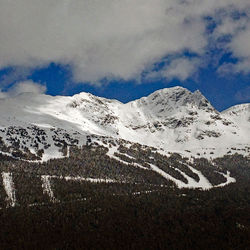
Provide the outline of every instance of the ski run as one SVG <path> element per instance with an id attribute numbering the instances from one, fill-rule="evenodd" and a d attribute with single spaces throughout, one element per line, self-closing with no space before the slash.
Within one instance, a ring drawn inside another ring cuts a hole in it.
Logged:
<path id="1" fill-rule="evenodd" d="M 2 176 L 3 185 L 7 195 L 8 206 L 13 207 L 16 205 L 16 197 L 15 193 L 14 184 L 12 176 L 12 174 L 8 172 L 4 172 L 3 171 Z"/>

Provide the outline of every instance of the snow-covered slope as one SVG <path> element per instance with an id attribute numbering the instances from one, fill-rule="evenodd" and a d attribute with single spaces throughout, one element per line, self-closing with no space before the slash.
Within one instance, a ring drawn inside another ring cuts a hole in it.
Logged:
<path id="1" fill-rule="evenodd" d="M 250 118 L 250 104 L 241 104 L 232 107 L 222 112 L 223 116 L 225 116 L 225 118 L 232 121 L 239 126 L 242 131 L 247 133 L 247 131 L 249 136 Z"/>
<path id="2" fill-rule="evenodd" d="M 57 157 L 67 154 L 67 145 L 82 145 L 86 143 L 88 135 L 98 135 L 112 137 L 116 139 L 120 138 L 130 141 L 156 147 L 163 152 L 177 152 L 209 157 L 219 156 L 234 152 L 249 154 L 250 141 L 249 137 L 250 131 L 250 104 L 239 105 L 231 108 L 221 113 L 215 110 L 205 97 L 198 90 L 193 93 L 182 87 L 175 87 L 156 91 L 147 97 L 124 104 L 118 101 L 97 97 L 88 93 L 81 93 L 71 97 L 40 95 L 25 93 L 13 98 L 0 99 L 0 151 L 13 152 L 13 147 L 22 151 L 29 149 L 31 153 L 43 155 L 44 160 L 53 157 Z"/>

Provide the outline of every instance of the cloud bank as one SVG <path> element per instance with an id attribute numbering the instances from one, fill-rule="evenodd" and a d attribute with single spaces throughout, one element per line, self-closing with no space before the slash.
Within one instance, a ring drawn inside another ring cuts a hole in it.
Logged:
<path id="1" fill-rule="evenodd" d="M 110 79 L 114 78 L 128 80 L 140 77 L 141 73 L 151 68 L 153 64 L 160 61 L 169 55 L 180 54 L 180 59 L 176 58 L 170 63 L 169 67 L 153 73 L 169 79 L 174 77 L 184 80 L 193 75 L 196 69 L 198 60 L 204 63 L 209 45 L 211 41 L 215 44 L 225 36 L 231 38 L 222 46 L 240 61 L 237 65 L 232 65 L 235 71 L 249 73 L 250 69 L 250 4 L 248 0 L 116 0 L 11 0 L 0 0 L 0 68 L 13 67 L 21 67 L 28 69 L 47 66 L 51 62 L 69 66 L 72 72 L 74 82 L 89 82 L 94 84 L 104 78 Z M 217 24 L 213 30 L 207 30 L 207 17 L 213 18 Z M 183 58 L 182 54 L 185 50 L 196 55 L 197 59 Z"/>

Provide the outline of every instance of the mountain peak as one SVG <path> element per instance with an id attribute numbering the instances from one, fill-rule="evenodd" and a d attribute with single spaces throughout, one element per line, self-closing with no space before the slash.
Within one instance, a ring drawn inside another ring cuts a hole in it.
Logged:
<path id="1" fill-rule="evenodd" d="M 178 109 L 178 107 L 187 106 L 195 106 L 199 108 L 200 109 L 207 109 L 213 111 L 215 110 L 211 104 L 209 102 L 202 94 L 199 90 L 192 92 L 185 88 L 178 86 L 174 87 L 161 89 L 154 92 L 148 96 L 135 101 L 139 106 L 149 105 L 158 106 L 162 106 L 165 108 L 169 107 L 172 109 Z"/>
<path id="2" fill-rule="evenodd" d="M 150 95 L 150 96 L 153 95 L 161 93 L 164 94 L 172 94 L 180 92 L 190 92 L 189 90 L 183 87 L 179 86 L 174 86 L 176 87 L 165 88 L 157 90 L 151 94 Z"/>

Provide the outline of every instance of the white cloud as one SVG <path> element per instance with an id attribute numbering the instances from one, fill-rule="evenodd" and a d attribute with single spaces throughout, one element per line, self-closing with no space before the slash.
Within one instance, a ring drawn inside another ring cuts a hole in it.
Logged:
<path id="1" fill-rule="evenodd" d="M 30 68 L 20 67 L 21 66 L 13 68 L 8 72 L 9 73 L 3 75 L 0 80 L 0 87 L 2 88 L 6 87 L 10 85 L 14 82 L 21 81 L 25 81 L 27 77 L 27 76 L 31 74 L 31 70 Z"/>
<path id="2" fill-rule="evenodd" d="M 196 72 L 199 67 L 200 63 L 200 60 L 196 58 L 192 59 L 183 58 L 179 58 L 177 59 L 172 61 L 169 66 L 164 69 L 162 73 L 162 76 L 169 79 L 178 78 L 183 81 L 190 77 L 191 76 Z"/>
<path id="3" fill-rule="evenodd" d="M 5 92 L 1 92 L 0 90 L 0 99 L 8 97 L 7 96 Z"/>
<path id="4" fill-rule="evenodd" d="M 236 67 L 236 71 L 239 72 L 250 73 L 250 22 L 245 28 L 245 29 L 238 33 L 237 36 L 235 36 L 230 44 L 230 47 L 233 52 L 234 56 L 240 59 L 240 60 Z"/>
<path id="5" fill-rule="evenodd" d="M 235 71 L 235 67 L 236 65 L 232 63 L 225 63 L 223 64 L 217 69 L 217 73 L 223 77 L 224 77 L 231 73 Z"/>
<path id="6" fill-rule="evenodd" d="M 0 98 L 2 98 L 13 97 L 23 93 L 27 93 L 42 94 L 46 92 L 46 86 L 34 82 L 30 80 L 28 81 L 18 82 L 6 91 L 7 92 L 0 91 Z"/>
<path id="7" fill-rule="evenodd" d="M 250 72 L 250 24 L 248 24 L 245 28 L 241 30 L 234 36 L 233 37 L 231 41 L 228 45 L 229 50 L 232 51 L 233 57 L 237 58 L 237 62 L 235 63 L 225 63 L 221 66 L 219 67 L 218 72 L 223 75 L 227 75 L 229 73 L 240 73 L 249 74 Z"/>
<path id="8" fill-rule="evenodd" d="M 234 35 L 241 30 L 247 25 L 248 21 L 247 17 L 245 16 L 244 16 L 240 18 L 235 20 L 231 15 L 231 17 L 227 15 L 221 20 L 221 22 L 218 26 L 215 32 L 216 33 L 218 37 L 224 35 Z"/>
<path id="9" fill-rule="evenodd" d="M 158 71 L 150 72 L 146 77 L 147 80 L 150 80 L 160 78 L 165 78 L 169 80 L 171 80 L 175 78 L 180 80 L 183 81 L 194 75 L 202 64 L 200 59 L 198 58 L 176 58 L 170 61 L 170 63 L 165 65 L 163 68 Z"/>
<path id="10" fill-rule="evenodd" d="M 189 50 L 201 56 L 205 54 L 208 41 L 205 31 L 205 23 L 202 16 L 209 15 L 216 15 L 216 11 L 221 8 L 227 11 L 234 9 L 247 10 L 250 4 L 248 0 L 122 0 L 26 0 L 12 1 L 0 0 L 0 68 L 10 66 L 35 67 L 47 65 L 51 62 L 70 65 L 72 69 L 74 81 L 83 81 L 96 82 L 105 77 L 129 79 L 138 77 L 142 71 L 168 54 L 179 53 L 184 50 Z M 244 44 L 248 38 L 243 35 L 237 39 Z M 236 49 L 232 44 L 231 48 L 236 55 L 241 54 Z M 180 78 L 185 78 L 186 74 L 181 71 Z M 186 72 L 194 73 L 192 69 L 188 70 L 186 65 Z"/>

